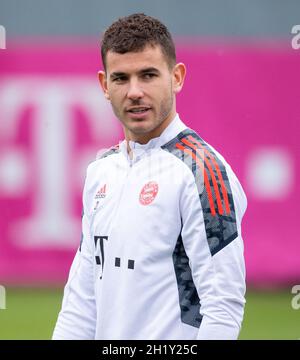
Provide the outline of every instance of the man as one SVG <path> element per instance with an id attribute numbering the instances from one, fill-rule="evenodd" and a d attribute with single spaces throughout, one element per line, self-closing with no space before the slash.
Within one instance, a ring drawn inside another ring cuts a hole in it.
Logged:
<path id="1" fill-rule="evenodd" d="M 177 62 L 173 41 L 166 27 L 156 19 L 142 14 L 135 14 L 118 20 L 106 30 L 102 43 L 102 58 L 105 71 L 99 71 L 99 79 L 106 98 L 110 101 L 114 112 L 123 125 L 125 138 L 119 145 L 110 149 L 88 167 L 83 196 L 82 241 L 71 268 L 62 306 L 54 332 L 53 339 L 237 339 L 240 329 L 244 310 L 245 276 L 241 230 L 241 221 L 246 208 L 246 198 L 239 182 L 231 169 L 222 156 L 182 122 L 176 112 L 176 95 L 182 88 L 185 75 L 185 65 Z"/>

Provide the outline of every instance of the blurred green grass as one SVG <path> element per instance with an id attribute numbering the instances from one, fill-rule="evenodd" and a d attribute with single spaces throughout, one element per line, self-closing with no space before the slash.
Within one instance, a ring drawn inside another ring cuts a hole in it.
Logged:
<path id="1" fill-rule="evenodd" d="M 62 289 L 51 288 L 43 289 L 17 288 L 6 288 L 6 310 L 0 310 L 0 339 L 50 339 L 52 334 L 60 307 L 63 293 Z M 245 314 L 242 330 L 239 339 L 300 339 L 300 309 L 296 310 L 292 309 L 291 304 L 292 295 L 288 289 L 275 292 L 257 291 L 251 290 L 247 292 Z"/>
<path id="2" fill-rule="evenodd" d="M 292 309 L 291 302 L 294 295 L 291 292 L 291 288 L 279 291 L 247 291 L 245 313 L 242 330 L 238 339 L 269 339 L 273 340 L 280 339 L 289 339 L 293 340 L 300 339 L 300 310 Z"/>

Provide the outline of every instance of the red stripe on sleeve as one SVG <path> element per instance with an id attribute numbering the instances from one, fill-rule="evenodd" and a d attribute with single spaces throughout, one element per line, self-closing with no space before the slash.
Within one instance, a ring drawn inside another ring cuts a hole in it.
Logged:
<path id="1" fill-rule="evenodd" d="M 205 156 L 203 151 L 202 151 L 195 145 L 190 142 L 186 139 L 182 139 L 182 142 L 190 147 L 195 150 L 196 150 L 197 154 L 199 154 L 202 158 L 207 166 L 211 175 L 214 189 L 216 196 L 217 203 L 218 207 L 218 211 L 222 216 L 223 212 L 222 202 L 221 199 L 220 194 L 214 172 L 209 162 Z"/>
<path id="2" fill-rule="evenodd" d="M 176 147 L 191 156 L 196 162 L 199 167 L 203 172 L 204 176 L 204 182 L 208 196 L 209 203 L 210 205 L 210 209 L 213 216 L 217 215 L 216 214 L 216 211 L 214 205 L 214 203 L 208 176 L 202 162 L 199 159 L 191 150 L 187 149 L 183 146 L 177 142 Z"/>
<path id="3" fill-rule="evenodd" d="M 226 213 L 229 214 L 230 214 L 230 208 L 229 204 L 227 191 L 225 186 L 221 172 L 217 163 L 212 154 L 206 149 L 203 146 L 199 141 L 192 136 L 189 136 L 189 139 L 197 144 L 200 148 L 204 150 L 204 151 L 208 156 L 214 165 L 216 169 L 221 185 L 221 187 L 225 204 Z"/>

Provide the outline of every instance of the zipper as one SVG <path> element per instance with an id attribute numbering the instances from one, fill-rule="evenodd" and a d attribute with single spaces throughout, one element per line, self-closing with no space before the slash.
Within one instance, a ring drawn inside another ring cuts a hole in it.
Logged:
<path id="1" fill-rule="evenodd" d="M 119 195 L 118 202 L 117 206 L 115 210 L 114 221 L 113 219 L 112 229 L 114 228 L 116 223 L 118 219 L 120 208 L 122 202 L 123 194 L 124 196 L 124 191 L 128 181 L 129 176 L 132 170 L 134 163 L 130 158 L 129 162 L 127 172 L 125 177 L 121 186 L 121 190 Z"/>

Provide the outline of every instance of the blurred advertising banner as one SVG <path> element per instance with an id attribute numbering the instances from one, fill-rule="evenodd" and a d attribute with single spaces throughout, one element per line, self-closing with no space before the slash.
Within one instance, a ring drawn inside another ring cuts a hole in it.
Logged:
<path id="1" fill-rule="evenodd" d="M 123 137 L 122 130 L 98 84 L 97 72 L 100 68 L 100 52 L 97 40 L 86 42 L 73 42 L 15 44 L 0 53 L 0 284 L 45 284 L 65 282 L 74 253 L 80 242 L 81 228 L 81 196 L 87 164 L 94 160 L 98 151 L 116 144 Z M 188 73 L 183 91 L 178 96 L 178 111 L 183 121 L 198 132 L 200 136 L 222 153 L 238 176 L 248 197 L 248 208 L 243 224 L 243 230 L 248 282 L 256 284 L 269 284 L 295 281 L 300 277 L 300 245 L 296 217 L 299 210 L 300 189 L 296 185 L 299 175 L 300 149 L 299 145 L 300 123 L 299 89 L 300 79 L 300 51 L 282 47 L 253 47 L 221 45 L 213 46 L 192 44 L 179 46 L 178 60 L 186 63 Z"/>

